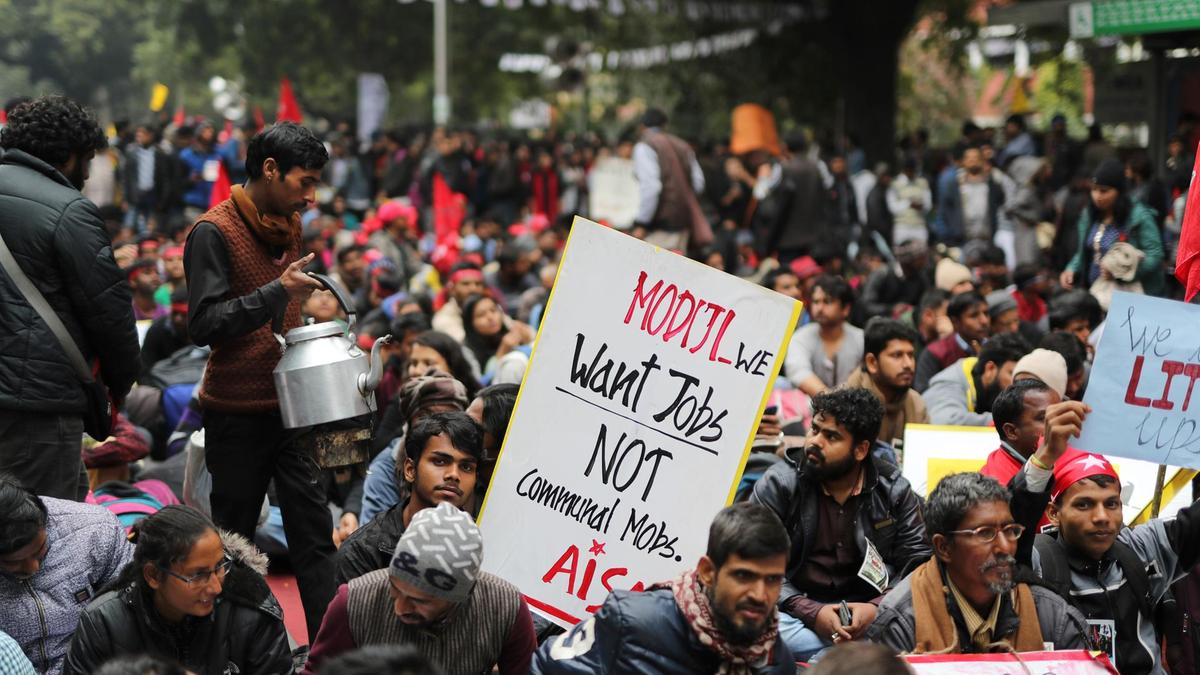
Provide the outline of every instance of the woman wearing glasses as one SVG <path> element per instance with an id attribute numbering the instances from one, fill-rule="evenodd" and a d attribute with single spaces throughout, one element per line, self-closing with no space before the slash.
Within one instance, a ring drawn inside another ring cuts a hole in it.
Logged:
<path id="1" fill-rule="evenodd" d="M 242 537 L 219 532 L 206 516 L 189 506 L 169 506 L 137 523 L 129 537 L 137 545 L 132 559 L 115 583 L 83 611 L 68 655 L 64 673 L 91 673 L 110 659 L 123 654 L 146 654 L 173 661 L 200 675 L 241 674 L 274 674 L 294 672 L 280 606 L 262 576 L 266 569 L 267 558 Z"/>

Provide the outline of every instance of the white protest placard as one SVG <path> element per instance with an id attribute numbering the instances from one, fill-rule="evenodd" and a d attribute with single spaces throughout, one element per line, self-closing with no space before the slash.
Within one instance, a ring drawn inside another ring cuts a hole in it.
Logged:
<path id="1" fill-rule="evenodd" d="M 589 214 L 592 219 L 604 221 L 614 227 L 623 230 L 629 229 L 636 218 L 639 198 L 638 183 L 634 176 L 633 161 L 616 157 L 607 157 L 596 162 L 589 174 Z"/>
<path id="2" fill-rule="evenodd" d="M 1027 652 L 1014 654 L 960 654 L 908 655 L 903 657 L 916 675 L 960 675 L 965 672 L 974 675 L 1010 675 L 1014 673 L 1036 673 L 1040 675 L 1120 675 L 1104 654 L 1093 654 L 1085 650 L 1066 650 L 1062 651 Z"/>
<path id="3" fill-rule="evenodd" d="M 1159 464 L 1200 468 L 1200 392 L 1193 398 L 1193 391 L 1200 372 L 1200 306 L 1143 295 L 1117 292 L 1113 296 L 1083 402 L 1093 407 L 1083 427 L 1077 447 L 1101 454 L 1133 458 Z"/>
<path id="4" fill-rule="evenodd" d="M 611 589 L 638 589 L 672 578 L 693 565 L 705 551 L 710 521 L 731 499 L 800 309 L 797 301 L 583 219 L 576 218 L 479 520 L 484 539 L 483 569 L 516 584 L 533 608 L 562 626 L 576 623 L 599 607 Z"/>
<path id="5" fill-rule="evenodd" d="M 999 438 L 994 427 L 976 427 L 941 425 L 908 424 L 905 429 L 902 473 L 917 494 L 926 497 L 943 477 L 952 473 L 977 471 L 982 468 L 988 455 L 999 447 Z M 1118 458 L 1111 461 L 1121 481 L 1125 523 L 1132 525 L 1147 520 L 1153 498 L 1158 466 L 1149 462 Z M 1161 511 L 1162 515 L 1171 515 L 1191 503 L 1191 492 L 1186 485 L 1179 485 L 1165 492 Z M 1172 466 L 1166 476 L 1168 485 L 1186 482 L 1188 472 Z M 1070 445 L 1081 450 L 1088 449 L 1073 439 Z"/>

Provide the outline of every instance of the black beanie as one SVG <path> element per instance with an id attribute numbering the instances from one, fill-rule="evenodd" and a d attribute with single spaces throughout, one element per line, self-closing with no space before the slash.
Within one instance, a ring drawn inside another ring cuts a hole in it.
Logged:
<path id="1" fill-rule="evenodd" d="M 1096 185 L 1110 187 L 1114 188 L 1121 192 L 1125 192 L 1127 188 L 1125 173 L 1125 167 L 1123 163 L 1116 159 L 1107 159 L 1100 164 L 1093 177 L 1093 183 Z"/>

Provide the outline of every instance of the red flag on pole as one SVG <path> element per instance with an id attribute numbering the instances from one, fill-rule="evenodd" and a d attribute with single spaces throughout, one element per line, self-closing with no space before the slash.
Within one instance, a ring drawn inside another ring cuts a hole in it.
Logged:
<path id="1" fill-rule="evenodd" d="M 285 77 L 281 79 L 276 122 L 290 121 L 299 124 L 302 122 L 302 116 L 289 79 Z"/>
<path id="2" fill-rule="evenodd" d="M 210 199 L 209 209 L 211 209 L 231 196 L 231 185 L 224 161 L 218 161 L 218 172 L 217 177 L 213 184 Z"/>
<path id="3" fill-rule="evenodd" d="M 7 124 L 7 114 L 3 108 L 0 108 L 0 125 Z"/>
<path id="4" fill-rule="evenodd" d="M 1196 177 L 1200 169 L 1200 155 L 1198 153 L 1186 199 L 1186 204 L 1181 227 L 1181 234 L 1176 257 L 1175 276 L 1185 287 L 1185 300 L 1190 302 L 1200 288 L 1200 235 L 1200 182 Z"/>
<path id="5" fill-rule="evenodd" d="M 175 127 L 180 127 L 185 125 L 186 121 L 186 113 L 183 105 L 181 104 L 176 109 L 172 122 Z"/>

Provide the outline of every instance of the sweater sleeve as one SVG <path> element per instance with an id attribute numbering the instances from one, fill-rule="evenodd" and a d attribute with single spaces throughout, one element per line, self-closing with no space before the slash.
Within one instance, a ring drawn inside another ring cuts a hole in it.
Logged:
<path id="1" fill-rule="evenodd" d="M 318 632 L 311 647 L 308 659 L 301 675 L 314 675 L 324 661 L 357 648 L 351 634 L 348 613 L 348 586 L 343 584 L 338 589 L 325 614 Z"/>
<path id="2" fill-rule="evenodd" d="M 529 609 L 523 597 L 506 639 L 497 664 L 500 675 L 524 675 L 529 672 L 533 655 L 538 646 Z"/>

